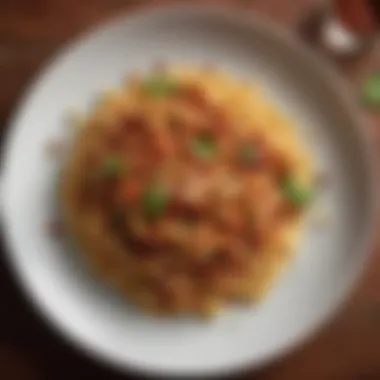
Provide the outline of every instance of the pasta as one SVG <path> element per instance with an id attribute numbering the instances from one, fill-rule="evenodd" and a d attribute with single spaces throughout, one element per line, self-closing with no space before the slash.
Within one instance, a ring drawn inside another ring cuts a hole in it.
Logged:
<path id="1" fill-rule="evenodd" d="M 87 260 L 98 275 L 119 290 L 129 300 L 152 313 L 213 315 L 230 302 L 257 302 L 267 294 L 281 270 L 289 261 L 295 249 L 303 218 L 312 197 L 313 173 L 311 159 L 294 129 L 293 122 L 276 109 L 258 87 L 235 79 L 220 71 L 188 67 L 169 67 L 142 77 L 132 76 L 122 87 L 103 94 L 78 131 L 69 157 L 65 164 L 60 184 L 60 195 L 65 223 Z"/>

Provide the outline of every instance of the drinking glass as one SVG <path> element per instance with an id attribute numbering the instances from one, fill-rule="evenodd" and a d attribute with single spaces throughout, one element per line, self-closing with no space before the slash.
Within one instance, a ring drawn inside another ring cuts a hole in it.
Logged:
<path id="1" fill-rule="evenodd" d="M 330 52 L 340 55 L 352 55 L 362 50 L 364 46 L 373 40 L 380 26 L 380 0 L 332 0 L 328 5 L 328 9 L 323 18 L 320 28 L 320 43 Z"/>

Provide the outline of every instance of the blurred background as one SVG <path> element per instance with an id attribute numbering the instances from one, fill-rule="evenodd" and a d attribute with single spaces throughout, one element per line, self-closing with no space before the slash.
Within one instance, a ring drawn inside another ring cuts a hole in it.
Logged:
<path id="1" fill-rule="evenodd" d="M 376 29 L 380 24 L 380 0 L 336 0 L 331 10 L 332 1 L 319 0 L 191 0 L 200 3 L 231 3 L 244 8 L 251 12 L 260 12 L 297 34 L 334 65 L 341 74 L 347 78 L 359 101 L 367 100 L 363 106 L 363 126 L 379 149 L 380 107 L 380 82 L 372 80 L 380 74 L 380 45 L 376 39 Z M 88 27 L 120 12 L 132 12 L 137 8 L 153 6 L 170 2 L 166 0 L 0 0 L 0 139 L 7 132 L 7 119 L 33 76 L 52 55 L 67 41 Z M 380 380 L 380 251 L 375 248 L 368 270 L 355 293 L 338 316 L 315 337 L 304 346 L 289 356 L 258 372 L 238 374 L 235 379 L 277 380 Z M 134 375 L 122 376 L 93 362 L 62 341 L 33 309 L 32 305 L 21 293 L 8 269 L 1 244 L 0 249 L 0 380 L 69 379 L 137 379 Z"/>

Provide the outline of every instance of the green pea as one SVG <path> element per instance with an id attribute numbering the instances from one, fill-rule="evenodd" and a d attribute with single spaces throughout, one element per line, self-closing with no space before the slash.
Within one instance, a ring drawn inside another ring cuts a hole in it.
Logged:
<path id="1" fill-rule="evenodd" d="M 210 158 L 215 155 L 216 147 L 215 141 L 213 137 L 211 135 L 207 134 L 203 134 L 198 136 L 193 140 L 192 145 L 192 149 L 194 153 L 200 157 L 205 158 Z"/>
<path id="2" fill-rule="evenodd" d="M 291 176 L 287 176 L 282 180 L 281 184 L 280 184 L 284 195 L 292 204 L 298 207 L 304 207 L 308 205 L 312 200 L 314 196 L 314 192 L 310 189 L 305 187 L 298 182 L 295 178 Z"/>
<path id="3" fill-rule="evenodd" d="M 178 85 L 173 79 L 166 76 L 153 76 L 145 81 L 142 85 L 142 88 L 145 93 L 153 97 L 160 97 L 169 96 L 177 92 L 178 88 Z"/>
<path id="4" fill-rule="evenodd" d="M 155 220 L 160 217 L 165 213 L 167 206 L 168 199 L 167 194 L 163 187 L 156 183 L 152 183 L 146 188 L 142 198 L 143 207 L 146 214 L 150 219 Z"/>

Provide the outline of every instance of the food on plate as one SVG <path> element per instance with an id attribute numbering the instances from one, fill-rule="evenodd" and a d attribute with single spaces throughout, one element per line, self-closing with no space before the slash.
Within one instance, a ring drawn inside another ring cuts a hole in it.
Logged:
<path id="1" fill-rule="evenodd" d="M 292 122 L 267 100 L 258 87 L 231 77 L 220 71 L 183 67 L 167 67 L 142 76 L 132 76 L 123 87 L 104 94 L 81 124 L 61 176 L 60 193 L 64 223 L 88 261 L 99 275 L 137 305 L 153 313 L 211 315 L 232 302 L 257 302 L 268 292 L 282 268 L 292 257 L 305 213 L 313 197 L 313 173 L 310 156 L 297 135 Z"/>

